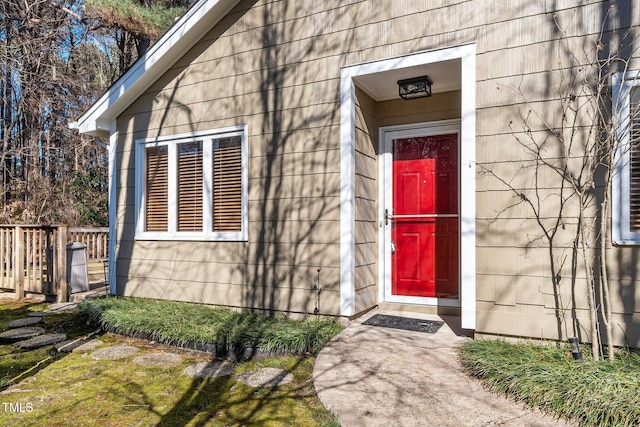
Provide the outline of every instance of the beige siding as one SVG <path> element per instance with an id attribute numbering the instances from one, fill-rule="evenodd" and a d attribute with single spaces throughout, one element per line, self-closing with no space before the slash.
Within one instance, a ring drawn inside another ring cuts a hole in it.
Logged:
<path id="1" fill-rule="evenodd" d="M 323 29 L 329 15 L 337 15 L 332 9 L 312 11 L 305 21 L 279 3 L 266 2 L 245 10 L 242 5 L 208 34 L 164 75 L 119 118 L 119 207 L 118 284 L 119 292 L 129 295 L 186 300 L 233 306 L 248 306 L 293 312 L 313 312 L 316 302 L 312 286 L 320 268 L 321 313 L 339 315 L 339 233 L 340 157 L 335 135 L 339 128 L 339 57 L 334 36 L 310 39 Z M 248 125 L 249 183 L 249 242 L 188 242 L 146 241 L 134 240 L 134 140 L 235 125 Z M 287 26 L 278 21 L 289 15 Z M 309 19 L 318 24 L 309 26 Z M 265 8 L 270 10 L 265 20 Z"/>
<path id="2" fill-rule="evenodd" d="M 557 319 L 571 314 L 572 299 L 581 329 L 587 328 L 582 271 L 572 272 L 570 258 L 578 208 L 571 199 L 565 206 L 551 257 L 542 227 L 553 227 L 559 207 L 558 193 L 566 188 L 555 171 L 537 167 L 525 145 L 547 139 L 546 127 L 557 128 L 562 124 L 559 109 L 566 98 L 569 70 L 593 50 L 605 11 L 621 17 L 620 25 L 633 25 L 638 39 L 639 6 L 619 3 L 612 13 L 609 0 L 526 1 L 516 7 L 508 0 L 447 1 L 443 0 L 380 1 L 344 1 L 301 2 L 264 0 L 240 4 L 118 118 L 118 288 L 126 294 L 192 300 L 225 305 L 253 306 L 287 311 L 312 312 L 316 302 L 310 286 L 321 267 L 322 313 L 339 314 L 340 246 L 340 67 L 467 43 L 476 42 L 477 276 L 478 332 L 556 338 L 572 333 L 569 323 Z M 239 243 L 134 241 L 134 139 L 245 124 L 249 127 L 249 241 Z M 356 312 L 372 307 L 377 301 L 377 219 L 378 133 L 382 126 L 460 118 L 461 91 L 437 93 L 431 98 L 408 103 L 397 99 L 376 102 L 359 89 L 356 94 L 355 253 Z M 617 330 L 639 326 L 640 308 L 637 253 L 633 248 L 612 248 L 610 257 Z M 535 198 L 539 222 L 522 196 Z M 549 147 L 545 159 L 556 165 L 560 155 Z M 563 277 L 558 289 L 553 288 L 553 271 Z M 640 344 L 637 332 L 626 334 L 632 344 Z M 577 122 L 586 129 L 590 124 L 585 115 Z M 572 155 L 578 161 L 582 152 L 575 146 Z M 638 55 L 630 62 L 640 68 Z M 577 105 L 586 105 L 578 92 Z"/>
<path id="3" fill-rule="evenodd" d="M 460 119 L 460 91 L 450 91 L 452 92 L 437 93 L 429 98 L 418 99 L 409 101 L 398 99 L 383 101 L 378 103 L 378 115 L 380 118 L 380 127 L 389 126 L 402 125 L 416 123 L 454 119 Z"/>
<path id="4" fill-rule="evenodd" d="M 628 11 L 630 3 L 609 10 L 610 3 L 597 1 L 581 2 L 566 0 L 555 5 L 556 10 L 546 10 L 550 2 L 532 2 L 505 20 L 497 20 L 484 27 L 485 37 L 478 40 L 477 97 L 477 159 L 478 163 L 477 198 L 477 331 L 481 333 L 561 339 L 577 334 L 586 338 L 589 329 L 586 273 L 583 261 L 573 250 L 580 210 L 569 184 L 555 170 L 536 161 L 530 149 L 545 144 L 541 151 L 546 165 L 562 166 L 563 153 L 558 142 L 548 129 L 562 132 L 562 127 L 574 122 L 578 132 L 570 153 L 569 170 L 575 172 L 580 167 L 593 118 L 589 111 L 588 99 L 581 95 L 580 88 L 584 75 L 576 74 L 576 68 L 585 69 L 598 37 L 605 12 L 622 16 L 619 25 L 624 26 L 627 19 L 638 25 L 638 10 Z M 615 280 L 612 284 L 617 344 L 639 345 L 637 330 L 627 329 L 637 317 L 638 295 Z M 612 248 L 609 257 L 612 277 L 636 267 L 621 260 L 634 248 Z M 571 114 L 563 124 L 562 107 L 571 91 L 578 96 L 573 106 L 580 112 L 575 122 Z M 594 206 L 585 211 L 586 218 L 594 218 Z M 596 243 L 595 239 L 586 242 L 591 248 Z M 601 194 L 601 188 L 595 187 L 595 192 Z M 624 338 L 623 330 L 630 332 Z"/>
<path id="5" fill-rule="evenodd" d="M 356 147 L 355 160 L 356 164 L 355 181 L 355 312 L 361 312 L 375 305 L 377 301 L 377 250 L 377 208 L 377 187 L 378 165 L 377 161 L 378 143 L 378 126 L 376 116 L 376 103 L 363 91 L 357 89 L 356 122 Z"/>

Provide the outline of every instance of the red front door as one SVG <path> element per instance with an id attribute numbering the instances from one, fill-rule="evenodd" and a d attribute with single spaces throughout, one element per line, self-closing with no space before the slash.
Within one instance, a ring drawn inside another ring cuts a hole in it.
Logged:
<path id="1" fill-rule="evenodd" d="M 449 298 L 458 298 L 458 134 L 441 135 L 393 140 L 393 169 L 392 253 L 392 295 Z"/>

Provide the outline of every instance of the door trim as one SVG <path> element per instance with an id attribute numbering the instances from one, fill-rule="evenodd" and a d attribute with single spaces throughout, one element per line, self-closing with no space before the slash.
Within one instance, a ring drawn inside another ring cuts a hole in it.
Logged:
<path id="1" fill-rule="evenodd" d="M 476 131 L 476 44 L 472 42 L 467 44 L 418 52 L 396 57 L 344 66 L 340 71 L 340 259 L 340 316 L 351 316 L 356 314 L 355 266 L 355 147 L 356 119 L 355 78 L 374 73 L 380 73 L 427 64 L 433 64 L 454 59 L 461 59 L 460 101 L 461 133 L 460 183 L 461 187 L 461 211 L 463 215 L 460 231 L 465 250 L 460 261 L 462 265 L 461 306 L 461 325 L 463 329 L 476 329 L 476 280 L 475 239 L 476 157 L 475 153 Z M 467 249 L 472 252 L 473 256 L 467 254 Z"/>
<path id="2" fill-rule="evenodd" d="M 391 256 L 391 226 L 385 222 L 385 211 L 391 208 L 393 199 L 392 188 L 392 158 L 391 145 L 393 139 L 456 133 L 458 137 L 458 200 L 460 223 L 462 219 L 462 207 L 460 196 L 461 136 L 461 120 L 447 120 L 443 121 L 384 127 L 380 128 L 379 149 L 379 213 L 378 264 L 379 302 L 385 302 L 447 307 L 461 307 L 462 288 L 461 273 L 462 258 L 461 253 L 462 243 L 460 239 L 460 226 L 458 230 L 458 273 L 459 299 L 450 299 L 442 298 L 392 295 L 391 290 L 392 263 Z"/>

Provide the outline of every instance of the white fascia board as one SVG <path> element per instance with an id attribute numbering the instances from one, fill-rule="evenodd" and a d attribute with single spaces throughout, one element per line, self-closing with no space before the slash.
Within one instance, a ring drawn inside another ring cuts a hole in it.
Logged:
<path id="1" fill-rule="evenodd" d="M 98 136 L 109 136 L 111 122 L 131 104 L 184 54 L 202 38 L 202 36 L 226 16 L 240 0 L 202 0 L 185 13 L 163 37 L 155 44 L 117 81 L 108 89 L 106 93 L 91 106 L 74 124 L 80 133 Z"/>

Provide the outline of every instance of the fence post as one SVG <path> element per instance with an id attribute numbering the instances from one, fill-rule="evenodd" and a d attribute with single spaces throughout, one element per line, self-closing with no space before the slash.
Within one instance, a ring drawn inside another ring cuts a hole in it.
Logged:
<path id="1" fill-rule="evenodd" d="M 58 250 L 57 259 L 57 275 L 58 279 L 57 284 L 57 302 L 66 302 L 68 298 L 67 273 L 67 252 L 66 248 L 67 244 L 67 236 L 68 228 L 65 226 L 58 226 L 58 233 L 57 246 Z"/>
<path id="2" fill-rule="evenodd" d="M 24 247 L 23 227 L 17 226 L 14 229 L 14 262 L 13 275 L 15 293 L 15 297 L 18 299 L 24 297 Z"/>

